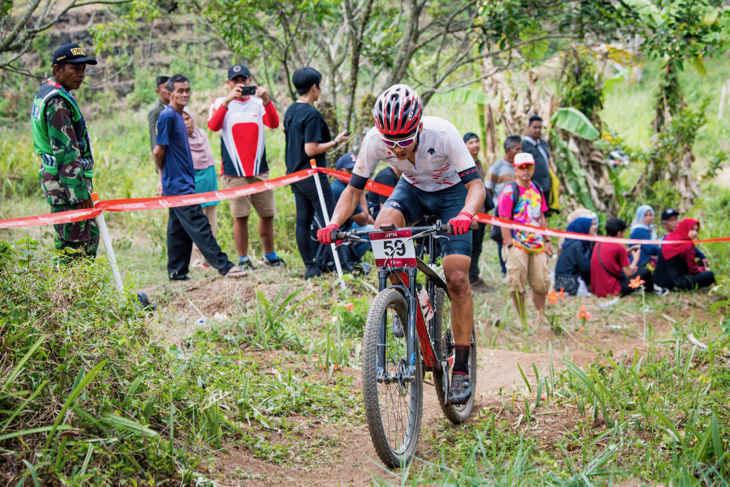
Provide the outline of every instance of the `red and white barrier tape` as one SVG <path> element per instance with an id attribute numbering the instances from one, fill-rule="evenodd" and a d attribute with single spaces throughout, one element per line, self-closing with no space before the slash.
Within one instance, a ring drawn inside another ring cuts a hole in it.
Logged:
<path id="1" fill-rule="evenodd" d="M 98 201 L 94 209 L 75 210 L 44 215 L 0 220 L 0 229 L 15 228 L 75 222 L 97 217 L 102 211 L 122 212 L 148 210 L 186 206 L 234 198 L 254 194 L 299 182 L 319 172 L 339 179 L 346 182 L 350 180 L 351 174 L 325 168 L 303 170 L 276 178 L 239 187 L 204 193 L 176 196 Z M 475 220 L 482 223 L 517 230 L 522 230 L 549 236 L 596 242 L 609 242 L 632 245 L 639 244 L 652 244 L 687 243 L 687 241 L 657 241 L 587 235 L 547 228 L 524 225 L 483 213 L 476 213 Z M 364 188 L 384 196 L 390 196 L 394 188 L 369 180 Z M 730 237 L 695 240 L 694 243 L 730 242 Z"/>

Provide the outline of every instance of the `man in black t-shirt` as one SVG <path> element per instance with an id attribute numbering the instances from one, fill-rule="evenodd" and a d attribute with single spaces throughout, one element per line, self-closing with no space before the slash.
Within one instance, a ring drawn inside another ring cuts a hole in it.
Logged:
<path id="1" fill-rule="evenodd" d="M 401 171 L 393 166 L 388 165 L 379 172 L 373 181 L 394 188 L 397 184 L 401 175 Z M 367 199 L 368 207 L 373 218 L 376 218 L 382 207 L 388 197 L 372 192 L 368 192 L 366 197 Z"/>
<path id="2" fill-rule="evenodd" d="M 285 161 L 288 174 L 301 170 L 310 168 L 310 159 L 315 159 L 317 167 L 326 167 L 325 152 L 348 139 L 344 132 L 331 139 L 330 131 L 323 117 L 313 105 L 321 95 L 321 73 L 310 67 L 295 70 L 292 81 L 300 97 L 296 102 L 291 104 L 284 115 L 284 130 L 286 138 Z M 310 230 L 316 215 L 322 227 L 326 225 L 315 183 L 312 177 L 292 184 L 291 189 L 294 194 L 297 212 L 296 221 L 296 237 L 298 249 L 306 267 L 304 278 L 308 279 L 319 275 L 320 271 L 315 264 L 315 257 L 318 244 L 311 239 Z M 319 177 L 328 213 L 332 215 L 335 205 L 331 188 L 327 178 L 324 174 L 320 173 L 313 177 Z M 339 251 L 341 258 L 343 270 L 349 270 L 349 264 L 343 256 L 343 252 Z"/>

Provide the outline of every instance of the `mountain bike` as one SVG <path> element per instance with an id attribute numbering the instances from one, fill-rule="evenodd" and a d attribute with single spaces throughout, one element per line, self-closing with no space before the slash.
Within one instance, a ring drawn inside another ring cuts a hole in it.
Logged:
<path id="1" fill-rule="evenodd" d="M 451 325 L 451 303 L 445 281 L 435 270 L 437 258 L 433 250 L 438 239 L 449 238 L 438 233 L 450 230 L 438 220 L 434 225 L 408 228 L 382 227 L 377 231 L 356 231 L 338 232 L 336 238 L 346 245 L 363 241 L 363 237 L 369 237 L 378 269 L 379 292 L 370 307 L 365 327 L 362 354 L 362 371 L 365 412 L 372 442 L 381 461 L 390 468 L 398 468 L 413 459 L 418 442 L 422 420 L 424 372 L 431 372 L 440 407 L 447 418 L 457 425 L 466 421 L 472 412 L 475 394 L 463 405 L 449 404 L 448 397 L 455 345 Z M 472 391 L 476 391 L 476 346 L 474 330 L 472 329 L 469 369 Z M 414 239 L 418 239 L 429 248 L 428 263 L 416 256 Z"/>

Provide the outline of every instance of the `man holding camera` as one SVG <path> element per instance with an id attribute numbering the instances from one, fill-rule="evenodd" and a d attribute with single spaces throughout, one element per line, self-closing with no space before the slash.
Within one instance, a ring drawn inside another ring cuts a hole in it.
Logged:
<path id="1" fill-rule="evenodd" d="M 251 85 L 252 79 L 249 69 L 240 63 L 229 67 L 227 84 L 231 91 L 226 97 L 217 98 L 210 107 L 208 126 L 212 131 L 221 131 L 222 178 L 221 183 L 223 190 L 269 180 L 269 170 L 266 160 L 264 126 L 275 130 L 279 125 L 279 116 L 264 87 Z M 273 189 L 259 193 L 230 199 L 231 212 L 234 219 L 234 238 L 239 256 L 239 266 L 245 269 L 255 269 L 248 255 L 248 219 L 253 205 L 259 217 L 259 233 L 264 251 L 262 264 L 274 267 L 285 267 L 284 261 L 278 257 L 274 248 L 274 237 L 273 218 L 276 212 Z"/>

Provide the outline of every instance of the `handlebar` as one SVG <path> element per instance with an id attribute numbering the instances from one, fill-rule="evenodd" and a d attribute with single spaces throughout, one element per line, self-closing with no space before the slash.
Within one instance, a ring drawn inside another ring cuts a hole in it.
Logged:
<path id="1" fill-rule="evenodd" d="M 379 229 L 370 231 L 358 230 L 352 230 L 345 232 L 336 231 L 335 240 L 349 240 L 369 236 L 370 233 L 375 233 L 400 230 L 410 230 L 413 237 L 432 233 L 445 232 L 449 235 L 453 235 L 453 228 L 451 224 L 442 224 L 439 220 L 433 225 L 429 226 L 396 228 L 395 226 L 383 226 Z"/>

